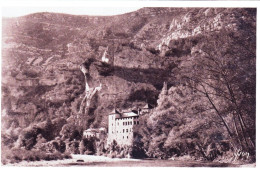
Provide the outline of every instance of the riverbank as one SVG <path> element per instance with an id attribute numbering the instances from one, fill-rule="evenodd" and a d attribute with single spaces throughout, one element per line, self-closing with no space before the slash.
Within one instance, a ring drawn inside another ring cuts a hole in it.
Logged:
<path id="1" fill-rule="evenodd" d="M 77 155 L 71 154 L 72 158 L 71 159 L 55 160 L 47 161 L 43 160 L 39 161 L 22 161 L 17 163 L 9 164 L 4 165 L 7 166 L 46 166 L 58 166 L 75 165 L 73 164 L 78 165 L 91 163 L 106 162 L 110 162 L 129 161 L 141 161 L 137 159 L 133 159 L 123 158 L 124 159 L 116 158 L 111 158 L 103 156 L 87 155 Z"/>
<path id="2" fill-rule="evenodd" d="M 169 160 L 161 160 L 147 159 L 143 160 L 139 159 L 134 159 L 122 158 L 124 159 L 116 158 L 110 158 L 102 156 L 86 155 L 72 155 L 71 159 L 58 160 L 48 161 L 34 161 L 30 162 L 24 161 L 17 163 L 4 165 L 7 166 L 22 166 L 27 167 L 27 166 L 31 167 L 52 166 L 88 166 L 97 167 L 95 166 L 102 167 L 256 167 L 256 164 L 237 164 L 225 163 L 211 162 L 195 161 L 191 161 Z"/>

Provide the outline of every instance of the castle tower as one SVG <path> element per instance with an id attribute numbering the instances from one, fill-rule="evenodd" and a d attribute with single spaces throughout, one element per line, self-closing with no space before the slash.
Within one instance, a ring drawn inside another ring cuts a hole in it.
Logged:
<path id="1" fill-rule="evenodd" d="M 139 116 L 138 111 L 132 110 L 132 111 L 120 113 L 116 110 L 114 110 L 110 115 L 109 113 L 108 124 L 108 141 L 107 139 L 108 144 L 110 144 L 115 140 L 119 146 L 130 146 L 133 144 L 134 136 L 134 131 L 138 129 L 139 125 Z"/>
<path id="2" fill-rule="evenodd" d="M 115 109 L 109 114 L 108 119 L 108 143 L 112 143 L 114 139 L 115 141 L 116 139 L 116 118 L 119 118 L 120 117 L 120 113 Z"/>

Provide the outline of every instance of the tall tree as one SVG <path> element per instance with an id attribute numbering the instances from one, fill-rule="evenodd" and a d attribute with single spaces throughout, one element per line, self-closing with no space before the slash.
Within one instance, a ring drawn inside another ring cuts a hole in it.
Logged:
<path id="1" fill-rule="evenodd" d="M 253 25 L 246 30 L 242 29 L 235 32 L 231 32 L 228 30 L 222 30 L 220 34 L 212 34 L 204 37 L 204 42 L 200 43 L 192 49 L 192 53 L 190 57 L 180 65 L 179 70 L 180 68 L 181 81 L 186 83 L 190 87 L 196 90 L 202 94 L 207 98 L 209 103 L 222 122 L 229 134 L 232 140 L 234 140 L 240 145 L 241 149 L 251 152 L 255 150 L 255 73 L 256 75 L 255 66 L 255 31 Z M 232 120 L 230 121 L 226 119 L 232 114 Z"/>

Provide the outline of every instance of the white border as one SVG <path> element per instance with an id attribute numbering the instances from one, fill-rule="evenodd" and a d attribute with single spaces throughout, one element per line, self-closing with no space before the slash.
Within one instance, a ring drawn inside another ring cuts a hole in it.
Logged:
<path id="1" fill-rule="evenodd" d="M 56 8 L 69 7 L 73 8 L 82 7 L 119 7 L 117 8 L 124 7 L 182 7 L 252 7 L 257 8 L 257 49 L 259 48 L 259 40 L 258 36 L 259 28 L 259 19 L 260 17 L 259 12 L 260 2 L 256 1 L 132 1 L 104 1 L 98 0 L 94 1 L 84 0 L 1 0 L 1 18 L 2 16 L 2 8 L 15 7 L 21 7 L 25 8 L 32 7 L 37 7 Z M 258 67 L 260 66 L 259 59 L 259 55 L 258 49 L 257 52 L 257 104 L 256 102 L 257 109 L 256 113 L 259 113 L 259 103 L 260 105 L 259 98 L 259 71 Z M 6 169 L 4 168 L 13 169 L 28 169 L 28 167 L 8 167 L 4 166 L 0 169 Z M 259 147 L 257 144 L 257 163 L 256 167 L 258 167 L 259 159 Z M 256 128 L 257 130 L 257 143 L 259 144 L 258 139 L 259 141 L 259 124 Z M 64 167 L 67 168 L 81 168 L 79 169 L 87 168 L 91 167 L 77 167 Z M 133 167 L 136 169 L 143 169 L 148 167 Z M 259 120 L 259 116 L 257 115 L 256 121 L 258 124 Z M 47 167 L 38 167 L 41 169 L 45 169 Z M 108 169 L 114 168 L 119 169 L 118 167 L 113 167 Z M 0 22 L 2 29 L 2 19 Z M 129 167 L 124 167 L 124 169 L 129 169 Z M 238 169 L 236 168 L 227 168 L 230 169 Z M 92 168 L 95 169 L 102 167 Z M 177 168 L 175 167 L 168 167 L 171 168 Z M 1 46 L 1 42 L 0 40 L 0 48 Z M 58 169 L 62 169 L 59 166 Z M 154 169 L 153 167 L 148 169 Z M 49 168 L 53 169 L 50 166 Z M 0 77 L 1 79 L 1 74 Z"/>
<path id="2" fill-rule="evenodd" d="M 98 0 L 93 1 L 87 0 L 1 0 L 1 5 L 4 7 L 13 6 L 17 6 L 30 7 L 37 6 L 44 7 L 48 6 L 65 7 L 80 7 L 84 6 L 97 7 L 103 6 L 101 7 L 145 7 L 143 6 L 150 7 L 255 7 L 259 5 L 259 1 L 148 1 L 124 0 L 120 1 Z"/>

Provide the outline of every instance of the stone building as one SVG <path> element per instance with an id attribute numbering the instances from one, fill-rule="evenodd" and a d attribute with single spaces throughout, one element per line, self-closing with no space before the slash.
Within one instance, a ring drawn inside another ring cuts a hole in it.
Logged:
<path id="1" fill-rule="evenodd" d="M 84 131 L 83 134 L 83 138 L 89 138 L 96 137 L 97 132 L 98 133 L 97 129 L 88 129 Z"/>
<path id="2" fill-rule="evenodd" d="M 145 114 L 150 113 L 153 108 L 153 106 L 149 104 L 147 104 L 141 109 L 140 110 L 140 115 L 144 115 Z"/>
<path id="3" fill-rule="evenodd" d="M 106 133 L 106 129 L 105 128 L 93 129 L 95 128 L 91 128 L 86 130 L 83 132 L 83 138 L 95 138 L 99 139 L 104 138 L 104 137 Z"/>
<path id="4" fill-rule="evenodd" d="M 126 145 L 128 146 L 133 144 L 134 134 L 134 133 L 139 127 L 139 116 L 146 113 L 150 112 L 152 108 L 151 107 L 150 105 L 146 105 L 143 109 L 134 110 L 123 112 L 119 112 L 119 111 L 115 109 L 109 114 L 108 123 L 108 136 L 107 140 L 108 144 L 111 144 L 114 140 L 116 141 L 118 145 L 122 146 Z"/>

